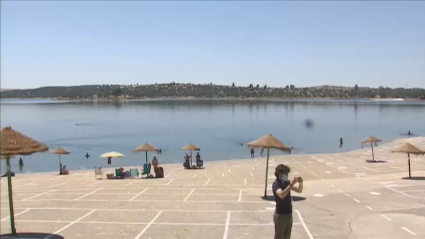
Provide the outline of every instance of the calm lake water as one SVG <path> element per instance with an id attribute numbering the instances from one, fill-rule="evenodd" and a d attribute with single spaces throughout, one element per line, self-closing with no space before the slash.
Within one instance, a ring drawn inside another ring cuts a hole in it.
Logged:
<path id="1" fill-rule="evenodd" d="M 425 101 L 333 101 L 255 101 L 249 102 L 217 100 L 171 100 L 115 102 L 84 102 L 37 100 L 1 100 L 1 127 L 10 126 L 20 132 L 46 144 L 52 149 L 61 146 L 72 153 L 62 157 L 62 161 L 70 170 L 81 169 L 90 169 L 97 165 L 104 167 L 112 167 L 134 165 L 142 165 L 145 160 L 145 153 L 135 154 L 131 151 L 145 142 L 163 150 L 161 155 L 156 154 L 160 163 L 182 163 L 185 151 L 179 149 L 191 142 L 201 148 L 201 154 L 204 161 L 243 158 L 250 158 L 249 148 L 240 145 L 270 133 L 287 145 L 294 147 L 293 154 L 336 152 L 346 151 L 360 148 L 362 140 L 370 135 L 376 136 L 387 142 L 400 137 L 409 130 L 418 135 L 425 135 Z M 30 156 L 22 156 L 25 163 L 22 173 L 58 170 L 58 156 L 45 153 L 38 153 Z M 113 160 L 112 165 L 107 165 L 106 159 L 99 159 L 99 155 L 109 151 L 117 151 L 124 154 L 125 158 Z M 20 155 L 12 160 L 13 171 L 20 173 L 18 162 Z M 305 122 L 306 118 L 313 121 L 312 127 L 306 127 Z M 339 137 L 344 139 L 343 148 L 339 147 Z M 4 162 L 1 162 L 1 173 L 5 170 Z M 155 153 L 149 153 L 150 160 Z M 278 150 L 272 154 L 282 154 Z M 87 152 L 91 157 L 85 158 Z"/>

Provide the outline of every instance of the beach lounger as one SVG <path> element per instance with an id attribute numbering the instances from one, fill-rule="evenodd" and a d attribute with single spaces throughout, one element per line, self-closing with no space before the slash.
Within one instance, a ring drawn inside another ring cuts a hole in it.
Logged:
<path id="1" fill-rule="evenodd" d="M 95 172 L 95 179 L 96 177 L 96 180 L 99 175 L 102 180 L 103 178 L 103 171 L 101 167 L 99 166 L 97 166 L 94 168 Z"/>
<path id="2" fill-rule="evenodd" d="M 133 178 L 139 178 L 139 173 L 138 169 L 130 169 L 130 177 Z"/>
<path id="3" fill-rule="evenodd" d="M 148 176 L 150 175 L 151 165 L 150 163 L 145 163 L 143 166 L 143 170 L 142 175 L 146 175 Z"/>
<path id="4" fill-rule="evenodd" d="M 124 172 L 120 172 L 122 171 L 119 169 L 115 169 L 115 174 L 117 178 L 122 178 L 123 180 L 124 176 Z"/>

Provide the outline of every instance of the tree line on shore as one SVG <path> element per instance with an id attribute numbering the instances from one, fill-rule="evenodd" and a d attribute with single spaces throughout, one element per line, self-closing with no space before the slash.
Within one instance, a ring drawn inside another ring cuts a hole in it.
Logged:
<path id="1" fill-rule="evenodd" d="M 108 99 L 115 98 L 130 99 L 153 98 L 182 98 L 186 97 L 203 98 L 283 98 L 287 99 L 314 98 L 349 99 L 356 98 L 402 98 L 425 99 L 425 89 L 417 88 L 394 88 L 383 87 L 375 88 L 352 86 L 354 87 L 330 86 L 322 86 L 298 88 L 293 85 L 286 85 L 286 87 L 272 87 L 256 85 L 251 84 L 247 86 L 225 85 L 203 84 L 184 84 L 172 82 L 167 84 L 135 85 L 92 85 L 70 86 L 43 87 L 34 89 L 16 90 L 8 90 L 0 92 L 0 98 L 49 98 L 72 99 Z"/>

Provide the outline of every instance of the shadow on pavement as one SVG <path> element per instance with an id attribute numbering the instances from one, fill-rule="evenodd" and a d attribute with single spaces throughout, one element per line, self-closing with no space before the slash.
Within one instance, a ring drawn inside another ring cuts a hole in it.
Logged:
<path id="1" fill-rule="evenodd" d="M 17 235 L 7 234 L 2 234 L 1 233 L 0 238 L 5 239 L 42 239 L 48 237 L 50 238 L 48 239 L 65 239 L 62 236 L 53 234 L 45 233 L 34 233 L 30 232 L 32 233 L 17 233 Z"/>
<path id="2" fill-rule="evenodd" d="M 366 163 L 386 163 L 389 161 L 382 160 L 378 160 L 372 161 L 374 160 L 366 160 Z"/>
<path id="3" fill-rule="evenodd" d="M 302 201 L 307 199 L 305 197 L 293 196 L 292 197 L 292 201 Z M 261 197 L 263 200 L 268 201 L 274 201 L 274 196 L 269 196 L 265 197 Z"/>
<path id="4" fill-rule="evenodd" d="M 402 177 L 403 180 L 425 180 L 425 177 L 410 177 L 412 178 L 406 177 Z"/>

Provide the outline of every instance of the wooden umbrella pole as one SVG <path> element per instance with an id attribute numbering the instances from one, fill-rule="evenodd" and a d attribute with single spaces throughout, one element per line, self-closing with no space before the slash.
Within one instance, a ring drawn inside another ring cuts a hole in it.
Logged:
<path id="1" fill-rule="evenodd" d="M 411 173 L 410 160 L 410 153 L 408 153 L 408 164 L 409 176 L 409 180 L 411 177 Z"/>
<path id="2" fill-rule="evenodd" d="M 9 206 L 10 208 L 10 221 L 11 231 L 12 235 L 16 235 L 15 221 L 14 218 L 14 210 L 13 203 L 12 190 L 11 171 L 10 159 L 9 156 L 6 156 L 7 173 L 8 185 Z"/>
<path id="3" fill-rule="evenodd" d="M 374 158 L 373 145 L 371 141 L 372 154 L 373 160 L 374 162 Z"/>
<path id="4" fill-rule="evenodd" d="M 266 169 L 265 183 L 264 198 L 268 197 L 267 196 L 267 187 L 268 171 L 269 155 L 269 147 L 267 150 L 267 154 Z"/>
<path id="5" fill-rule="evenodd" d="M 62 168 L 61 160 L 61 156 L 59 153 L 59 165 L 60 167 L 59 174 L 61 174 Z"/>
<path id="6" fill-rule="evenodd" d="M 190 149 L 190 168 L 192 168 L 192 152 Z"/>
<path id="7" fill-rule="evenodd" d="M 148 163 L 148 154 L 146 150 L 146 163 Z"/>

